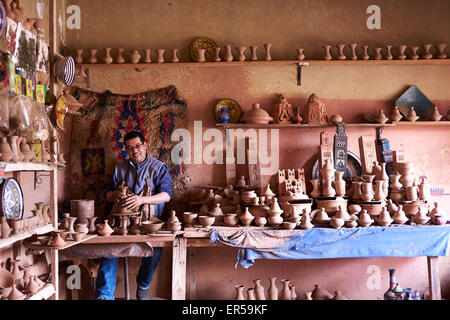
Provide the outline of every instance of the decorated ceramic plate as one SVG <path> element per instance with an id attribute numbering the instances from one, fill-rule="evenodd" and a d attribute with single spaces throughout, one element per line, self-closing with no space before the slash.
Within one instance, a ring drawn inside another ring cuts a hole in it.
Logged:
<path id="1" fill-rule="evenodd" d="M 354 176 L 361 176 L 362 170 L 361 162 L 358 156 L 357 156 L 353 153 L 349 151 L 347 151 L 347 165 L 343 178 L 348 186 L 350 186 Z M 318 158 L 313 165 L 312 174 L 313 179 L 319 179 L 319 165 Z"/>
<path id="2" fill-rule="evenodd" d="M 215 57 L 215 49 L 217 46 L 215 42 L 211 39 L 206 37 L 201 37 L 194 39 L 190 46 L 189 50 L 191 59 L 196 62 L 196 59 L 197 49 L 205 49 L 205 60 L 208 61 L 213 61 Z"/>
<path id="3" fill-rule="evenodd" d="M 228 98 L 220 100 L 216 104 L 214 110 L 216 122 L 219 122 L 219 118 L 220 112 L 222 108 L 227 108 L 228 112 L 230 116 L 230 123 L 238 123 L 242 113 L 240 106 L 235 100 Z"/>
<path id="4" fill-rule="evenodd" d="M 1 189 L 1 209 L 2 213 L 8 220 L 13 218 L 18 219 L 22 219 L 24 211 L 24 200 L 22 190 L 17 180 L 13 178 L 9 178 L 4 180 L 0 187 Z"/>

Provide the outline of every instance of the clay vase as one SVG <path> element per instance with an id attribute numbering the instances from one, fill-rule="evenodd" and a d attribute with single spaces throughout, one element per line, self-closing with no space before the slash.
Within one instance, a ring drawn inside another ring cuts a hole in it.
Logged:
<path id="1" fill-rule="evenodd" d="M 139 235 L 141 231 L 140 220 L 141 218 L 138 216 L 132 216 L 134 217 L 130 217 L 131 221 L 130 233 L 134 235 Z"/>
<path id="2" fill-rule="evenodd" d="M 177 63 L 179 62 L 179 58 L 177 57 L 177 53 L 178 49 L 172 49 L 172 57 L 171 62 L 173 63 Z"/>
<path id="3" fill-rule="evenodd" d="M 270 52 L 271 46 L 272 48 L 272 44 L 270 43 L 265 43 L 263 44 L 265 51 L 265 61 L 270 61 L 272 60 Z"/>
<path id="4" fill-rule="evenodd" d="M 111 57 L 110 52 L 112 48 L 107 48 L 103 49 L 105 50 L 105 55 L 103 59 L 103 62 L 106 64 L 111 64 L 113 62 L 113 58 Z"/>
<path id="5" fill-rule="evenodd" d="M 196 62 L 205 62 L 206 60 L 205 56 L 206 50 L 207 49 L 197 49 L 196 56 Z"/>
<path id="6" fill-rule="evenodd" d="M 266 218 L 262 216 L 257 216 L 259 217 L 255 217 L 255 223 L 258 227 L 262 227 L 266 225 L 267 224 L 267 220 Z"/>
<path id="7" fill-rule="evenodd" d="M 66 243 L 61 236 L 61 234 L 59 233 L 55 233 L 52 240 L 50 240 L 49 245 L 50 246 L 58 248 L 60 248 L 66 245 Z"/>
<path id="8" fill-rule="evenodd" d="M 310 180 L 310 184 L 311 183 L 313 187 L 313 191 L 311 193 L 311 197 L 316 198 L 320 197 L 321 196 L 320 185 L 320 181 L 317 179 L 314 179 Z"/>
<path id="9" fill-rule="evenodd" d="M 389 120 L 393 122 L 396 121 L 400 121 L 403 117 L 403 116 L 400 112 L 398 106 L 395 106 L 393 111 L 389 118 Z"/>
<path id="10" fill-rule="evenodd" d="M 335 296 L 334 294 L 333 300 L 347 300 L 349 299 L 345 297 L 341 292 L 342 291 L 335 291 Z"/>
<path id="11" fill-rule="evenodd" d="M 97 231 L 96 230 L 95 222 L 97 218 L 97 217 L 93 216 L 95 217 L 91 217 L 87 218 L 88 222 L 88 233 L 93 234 Z"/>
<path id="12" fill-rule="evenodd" d="M 88 220 L 86 220 L 90 217 L 93 217 L 95 214 L 95 200 L 74 199 L 76 200 L 70 200 L 70 204 L 71 216 L 76 217 L 78 218 L 80 223 L 87 224 L 88 224 Z"/>
<path id="13" fill-rule="evenodd" d="M 121 64 L 125 63 L 125 58 L 124 60 L 123 54 L 124 48 L 120 48 L 116 50 L 118 51 L 118 53 L 116 59 L 116 63 Z"/>
<path id="14" fill-rule="evenodd" d="M 7 221 L 5 216 L 1 216 L 0 218 L 1 224 L 0 226 L 1 230 L 1 238 L 4 239 L 8 238 L 10 235 L 12 230 Z"/>
<path id="15" fill-rule="evenodd" d="M 44 224 L 50 224 L 52 223 L 50 215 L 50 206 L 48 205 L 43 205 L 42 208 L 42 216 L 44 220 Z"/>
<path id="16" fill-rule="evenodd" d="M 139 52 L 139 50 L 133 50 L 131 56 L 131 63 L 136 64 L 138 64 L 141 58 L 141 56 Z"/>
<path id="17" fill-rule="evenodd" d="M 90 52 L 90 56 L 88 62 L 91 64 L 96 64 L 97 62 L 97 60 L 96 55 L 98 50 L 96 49 L 91 49 L 89 50 Z"/>
<path id="18" fill-rule="evenodd" d="M 436 105 L 434 108 L 434 110 L 432 114 L 431 113 L 430 120 L 433 121 L 440 121 L 443 116 L 440 114 L 438 109 Z"/>
<path id="19" fill-rule="evenodd" d="M 171 210 L 170 213 L 170 215 L 167 222 L 168 224 L 173 223 L 175 223 L 180 222 L 176 214 L 176 211 L 175 210 Z"/>
<path id="20" fill-rule="evenodd" d="M 443 43 L 439 44 L 436 45 L 436 46 L 439 52 L 437 56 L 438 59 L 446 59 L 448 54 L 444 53 L 445 47 L 446 49 L 447 44 Z"/>
<path id="21" fill-rule="evenodd" d="M 245 287 L 242 285 L 236 285 L 235 287 L 236 291 L 235 300 L 246 300 L 243 292 Z"/>
<path id="22" fill-rule="evenodd" d="M 313 300 L 312 297 L 312 292 L 305 292 L 304 296 L 305 298 L 305 300 Z"/>
<path id="23" fill-rule="evenodd" d="M 220 62 L 221 60 L 220 54 L 221 48 L 222 47 L 217 47 L 213 50 L 215 50 L 215 54 L 214 59 L 215 62 Z"/>
<path id="24" fill-rule="evenodd" d="M 405 51 L 407 47 L 406 45 L 402 45 L 398 47 L 399 55 L 398 53 L 397 59 L 401 60 L 405 60 L 406 58 Z"/>
<path id="25" fill-rule="evenodd" d="M 388 201 L 388 205 L 387 208 L 389 213 L 393 215 L 398 209 L 397 205 L 394 204 L 392 200 L 393 199 L 389 199 Z"/>
<path id="26" fill-rule="evenodd" d="M 381 111 L 380 109 L 378 115 L 376 115 L 374 119 L 376 123 L 383 124 L 385 124 L 389 119 L 384 113 L 384 112 L 381 108 Z"/>
<path id="27" fill-rule="evenodd" d="M 327 45 L 322 47 L 324 49 L 325 55 L 323 57 L 324 60 L 331 60 L 332 58 L 331 54 L 330 53 L 331 46 Z"/>
<path id="28" fill-rule="evenodd" d="M 412 201 L 416 201 L 418 198 L 418 187 L 413 185 L 414 186 L 411 186 L 405 187 L 406 191 L 406 196 L 408 200 Z"/>
<path id="29" fill-rule="evenodd" d="M 250 60 L 252 61 L 256 61 L 258 60 L 256 50 L 257 50 L 257 46 L 250 46 L 251 53 L 250 56 Z"/>
<path id="30" fill-rule="evenodd" d="M 404 210 L 403 209 L 403 205 L 398 205 L 398 209 L 397 210 L 392 217 L 393 218 L 393 222 L 397 224 L 403 224 L 407 222 L 408 220 L 408 219 Z"/>
<path id="31" fill-rule="evenodd" d="M 382 48 L 376 48 L 372 50 L 375 52 L 375 56 L 374 59 L 377 60 L 381 60 L 382 58 L 381 52 Z"/>
<path id="32" fill-rule="evenodd" d="M 151 49 L 144 49 L 145 54 L 144 63 L 151 63 Z M 174 50 L 176 50 L 175 48 Z"/>
<path id="33" fill-rule="evenodd" d="M 332 186 L 332 177 L 326 177 L 323 179 L 322 190 L 322 195 L 325 197 L 333 197 L 336 195 L 336 191 L 335 190 Z"/>
<path id="34" fill-rule="evenodd" d="M 306 230 L 308 230 L 314 227 L 315 226 L 311 223 L 311 219 L 310 216 L 306 211 L 306 209 L 303 209 L 303 213 L 301 217 L 300 228 Z"/>
<path id="35" fill-rule="evenodd" d="M 24 292 L 30 294 L 34 294 L 38 292 L 40 288 L 39 284 L 36 281 L 37 275 L 33 275 L 35 276 L 32 276 L 25 289 L 24 288 Z"/>
<path id="36" fill-rule="evenodd" d="M 427 44 L 423 45 L 423 47 L 425 51 L 422 56 L 423 59 L 432 59 L 433 55 L 431 53 L 432 44 Z"/>
<path id="37" fill-rule="evenodd" d="M 264 287 L 260 284 L 261 280 L 259 279 L 255 279 L 257 280 L 253 280 L 253 281 L 255 284 L 254 290 L 256 298 L 256 300 L 266 300 L 265 296 L 265 292 Z"/>
<path id="38" fill-rule="evenodd" d="M 243 212 L 239 217 L 240 221 L 242 222 L 243 226 L 247 227 L 250 226 L 255 217 L 249 212 L 249 208 L 248 207 L 244 207 L 244 211 Z"/>
<path id="39" fill-rule="evenodd" d="M 334 217 L 342 219 L 345 221 L 348 221 L 350 219 L 350 215 L 344 207 L 340 205 L 338 206 L 338 210 L 334 216 Z"/>
<path id="40" fill-rule="evenodd" d="M 375 183 L 375 192 L 374 196 L 376 201 L 382 201 L 386 200 L 386 195 L 383 190 L 383 185 L 384 181 L 382 180 L 376 180 Z"/>
<path id="41" fill-rule="evenodd" d="M 378 215 L 377 219 L 377 223 L 378 225 L 386 227 L 390 225 L 393 221 L 387 209 L 385 208 L 383 208 L 382 212 Z"/>
<path id="42" fill-rule="evenodd" d="M 312 295 L 311 295 L 313 300 L 330 300 L 334 297 L 333 296 L 329 291 L 324 288 L 320 287 L 317 283 L 313 286 L 315 287 L 313 291 L 312 290 Z"/>
<path id="43" fill-rule="evenodd" d="M 0 161 L 4 162 L 8 162 L 12 160 L 14 156 L 10 146 L 7 141 L 7 137 L 1 137 L 0 150 Z"/>
<path id="44" fill-rule="evenodd" d="M 291 292 L 289 287 L 290 281 L 291 280 L 286 279 L 282 279 L 281 281 L 283 286 L 281 290 L 279 299 L 282 300 L 291 300 Z"/>
<path id="45" fill-rule="evenodd" d="M 353 201 L 357 201 L 361 199 L 362 193 L 361 189 L 362 185 L 362 182 L 357 181 L 353 181 L 352 184 L 353 187 L 352 198 Z"/>
<path id="46" fill-rule="evenodd" d="M 224 221 L 224 215 L 220 207 L 220 203 L 216 203 L 213 209 L 210 213 L 210 215 L 215 217 L 215 221 L 216 223 L 220 223 Z"/>
<path id="47" fill-rule="evenodd" d="M 297 53 L 296 60 L 297 60 L 301 61 L 305 59 L 305 56 L 303 52 L 304 50 L 303 48 L 299 48 L 298 50 L 297 48 Z"/>
<path id="48" fill-rule="evenodd" d="M 415 60 L 419 59 L 419 57 L 417 53 L 417 52 L 419 49 L 419 47 L 418 46 L 414 46 L 412 47 L 411 48 L 412 54 L 410 55 L 410 59 Z"/>
<path id="49" fill-rule="evenodd" d="M 415 223 L 419 225 L 422 225 L 426 223 L 430 220 L 430 218 L 425 211 L 419 209 L 417 214 L 413 217 Z"/>
<path id="50" fill-rule="evenodd" d="M 109 220 L 104 220 L 104 224 L 101 225 L 97 230 L 98 233 L 102 236 L 109 236 L 115 231 L 109 226 L 108 221 Z"/>
<path id="51" fill-rule="evenodd" d="M 247 48 L 244 46 L 240 47 L 237 47 L 235 48 L 238 53 L 238 61 L 245 61 L 246 58 L 244 53 Z"/>
<path id="52" fill-rule="evenodd" d="M 78 64 L 82 64 L 83 62 L 83 57 L 82 55 L 84 50 L 82 49 L 76 49 L 76 53 L 77 55 L 75 61 Z"/>
<path id="53" fill-rule="evenodd" d="M 70 233 L 74 233 L 75 232 L 74 227 L 75 222 L 77 219 L 77 217 L 68 217 L 66 218 L 68 222 L 68 230 Z"/>
<path id="54" fill-rule="evenodd" d="M 8 136 L 7 139 L 9 145 L 13 156 L 11 160 L 11 161 L 16 162 L 20 161 L 20 158 L 18 150 L 17 143 L 18 136 Z"/>
<path id="55" fill-rule="evenodd" d="M 401 175 L 397 174 L 398 175 L 391 175 L 390 178 L 392 182 L 391 183 L 389 187 L 393 190 L 401 189 L 402 188 L 402 184 L 400 182 Z"/>
<path id="56" fill-rule="evenodd" d="M 346 183 L 344 179 L 343 178 L 344 172 L 342 171 L 336 171 L 335 174 L 334 189 L 335 187 L 336 196 L 341 197 L 345 196 L 346 190 Z"/>
<path id="57" fill-rule="evenodd" d="M 393 58 L 392 53 L 391 55 L 391 50 L 392 46 L 391 45 L 387 45 L 389 46 L 386 46 L 387 54 L 385 57 L 386 60 L 392 60 Z"/>
<path id="58" fill-rule="evenodd" d="M 231 49 L 231 45 L 225 45 L 225 53 L 224 60 L 228 62 L 229 62 L 233 61 L 233 57 Z"/>
<path id="59" fill-rule="evenodd" d="M 248 288 L 246 289 L 247 295 L 247 300 L 256 300 L 255 294 L 254 292 L 254 288 Z"/>
<path id="60" fill-rule="evenodd" d="M 351 59 L 353 60 L 357 60 L 356 50 L 357 44 L 355 43 L 351 44 L 350 43 L 351 53 Z"/>
<path id="61" fill-rule="evenodd" d="M 358 226 L 357 219 L 359 218 L 355 215 L 357 214 L 351 214 L 349 220 L 345 222 L 346 227 L 350 228 L 354 228 Z"/>
<path id="62" fill-rule="evenodd" d="M 357 221 L 360 226 L 365 227 L 369 227 L 374 221 L 375 220 L 371 219 L 370 215 L 368 214 L 366 209 L 362 209 L 364 210 L 361 212 L 359 217 Z"/>
<path id="63" fill-rule="evenodd" d="M 370 56 L 369 58 L 368 51 L 368 46 L 366 45 L 364 46 L 363 47 L 363 54 L 362 59 L 365 60 L 369 60 Z"/>
<path id="64" fill-rule="evenodd" d="M 362 183 L 362 191 L 361 198 L 362 200 L 367 202 L 372 200 L 374 196 L 372 183 L 367 182 L 363 182 L 365 183 Z"/>
<path id="65" fill-rule="evenodd" d="M 268 296 L 268 300 L 278 300 L 278 290 L 276 286 L 276 277 L 270 277 L 269 280 Z"/>
<path id="66" fill-rule="evenodd" d="M 74 230 L 75 232 L 80 233 L 87 234 L 89 231 L 89 229 L 87 225 L 82 223 L 77 223 L 79 224 L 75 225 Z"/>
<path id="67" fill-rule="evenodd" d="M 410 107 L 410 108 L 406 117 L 406 120 L 413 122 L 414 122 L 419 119 L 419 115 L 418 117 L 414 109 L 414 107 Z"/>
<path id="68" fill-rule="evenodd" d="M 42 163 L 46 163 L 50 162 L 51 158 L 51 157 L 47 150 L 46 145 L 44 140 L 40 140 L 41 152 L 41 161 Z"/>

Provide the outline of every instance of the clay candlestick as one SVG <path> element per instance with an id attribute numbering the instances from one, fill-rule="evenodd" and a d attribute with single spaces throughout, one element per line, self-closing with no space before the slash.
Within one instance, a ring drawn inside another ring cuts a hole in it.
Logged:
<path id="1" fill-rule="evenodd" d="M 103 61 L 106 64 L 111 64 L 113 61 L 113 59 L 110 54 L 111 48 L 105 48 L 105 53 L 106 53 L 104 58 Z"/>
<path id="2" fill-rule="evenodd" d="M 426 44 L 422 47 L 424 47 L 425 52 L 422 56 L 422 58 L 426 59 L 429 60 L 427 59 L 432 59 L 433 56 L 430 51 L 432 47 L 432 44 Z"/>
<path id="3" fill-rule="evenodd" d="M 83 49 L 76 49 L 77 56 L 75 60 L 77 64 L 82 64 L 83 62 L 83 56 L 82 58 Z"/>
<path id="4" fill-rule="evenodd" d="M 164 55 L 165 49 L 157 49 L 157 63 L 164 63 Z"/>
<path id="5" fill-rule="evenodd" d="M 238 59 L 240 61 L 245 61 L 246 57 L 245 58 L 244 52 L 246 49 L 246 47 L 244 46 L 240 47 L 238 47 L 234 48 L 238 51 L 239 54 Z"/>
<path id="6" fill-rule="evenodd" d="M 399 55 L 396 57 L 401 60 L 405 60 L 406 58 L 405 51 L 407 47 L 406 45 L 402 45 L 398 47 Z"/>
<path id="7" fill-rule="evenodd" d="M 370 58 L 368 54 L 368 46 L 366 45 L 364 46 L 363 47 L 363 54 L 362 59 L 364 60 L 368 60 Z"/>
<path id="8" fill-rule="evenodd" d="M 145 49 L 144 52 L 145 50 L 145 54 L 144 63 L 151 63 L 151 49 Z"/>
<path id="9" fill-rule="evenodd" d="M 90 49 L 90 55 L 89 62 L 90 64 L 94 64 L 97 63 L 96 52 L 97 54 L 97 49 Z"/>
<path id="10" fill-rule="evenodd" d="M 265 49 L 265 61 L 270 61 L 272 60 L 270 52 L 270 50 L 272 46 L 272 44 L 270 43 L 264 43 L 263 45 Z"/>
<path id="11" fill-rule="evenodd" d="M 116 63 L 121 64 L 125 62 L 123 55 L 124 48 L 118 48 L 120 49 L 116 49 L 118 50 L 118 54 L 116 59 Z"/>
<path id="12" fill-rule="evenodd" d="M 345 60 L 346 58 L 346 57 L 343 51 L 345 47 L 345 44 L 339 44 L 335 47 L 337 47 L 339 51 L 339 54 L 337 58 L 339 60 Z"/>
<path id="13" fill-rule="evenodd" d="M 436 46 L 439 52 L 437 58 L 440 59 L 445 59 L 447 58 L 447 54 L 445 53 L 444 52 L 445 49 L 447 45 L 448 44 L 442 43 L 437 45 Z"/>
<path id="14" fill-rule="evenodd" d="M 391 50 L 392 46 L 390 45 L 388 45 L 386 46 L 387 54 L 385 58 L 387 60 L 392 60 L 393 58 L 392 53 L 391 55 Z"/>
<path id="15" fill-rule="evenodd" d="M 375 52 L 375 60 L 380 60 L 382 59 L 381 52 L 382 48 L 376 48 L 372 50 Z"/>
<path id="16" fill-rule="evenodd" d="M 410 57 L 413 60 L 417 60 L 419 57 L 417 53 L 417 52 L 419 49 L 419 47 L 418 46 L 415 46 L 411 47 L 411 49 L 412 53 Z"/>
<path id="17" fill-rule="evenodd" d="M 355 43 L 351 44 L 350 43 L 351 53 L 351 59 L 353 60 L 357 60 L 356 50 L 357 44 Z"/>
<path id="18" fill-rule="evenodd" d="M 255 61 L 257 61 L 257 53 L 256 55 L 257 46 L 250 46 L 251 54 L 250 60 Z"/>
<path id="19" fill-rule="evenodd" d="M 324 60 L 332 60 L 332 57 L 330 53 L 331 46 L 327 45 L 326 45 L 322 47 L 324 49 L 325 53 L 325 55 L 323 57 Z"/>
<path id="20" fill-rule="evenodd" d="M 224 60 L 228 62 L 234 61 L 233 60 L 233 56 L 231 50 L 231 45 L 225 45 L 225 55 Z"/>
<path id="21" fill-rule="evenodd" d="M 221 60 L 220 53 L 221 47 L 216 47 L 215 50 L 215 56 L 214 61 L 216 62 L 220 62 Z"/>
<path id="22" fill-rule="evenodd" d="M 173 63 L 177 63 L 179 62 L 179 58 L 177 57 L 177 53 L 178 49 L 172 49 L 172 58 L 171 62 Z"/>

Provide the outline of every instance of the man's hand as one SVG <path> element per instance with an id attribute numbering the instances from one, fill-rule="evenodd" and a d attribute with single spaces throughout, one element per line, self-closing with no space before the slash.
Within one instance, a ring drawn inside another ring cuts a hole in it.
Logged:
<path id="1" fill-rule="evenodd" d="M 122 200 L 122 203 L 126 206 L 128 210 L 133 211 L 138 211 L 143 202 L 141 197 L 137 195 L 130 195 Z"/>

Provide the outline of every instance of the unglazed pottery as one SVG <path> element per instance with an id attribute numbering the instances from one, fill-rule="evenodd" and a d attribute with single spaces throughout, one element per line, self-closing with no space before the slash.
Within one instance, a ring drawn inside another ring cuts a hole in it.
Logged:
<path id="1" fill-rule="evenodd" d="M 303 48 L 299 48 L 298 50 L 297 48 L 297 53 L 296 60 L 300 60 L 301 61 L 305 59 L 305 56 L 303 52 L 304 50 Z"/>
<path id="2" fill-rule="evenodd" d="M 157 57 L 156 62 L 159 63 L 164 63 L 164 57 L 165 49 L 159 49 L 155 50 L 157 51 Z"/>
<path id="3" fill-rule="evenodd" d="M 267 124 L 271 121 L 273 121 L 273 118 L 269 116 L 269 114 L 264 110 L 260 108 L 260 103 L 256 103 L 252 105 L 252 110 L 245 112 L 243 116 L 241 117 L 241 121 L 245 122 L 246 123 L 263 124 Z"/>
<path id="4" fill-rule="evenodd" d="M 290 281 L 289 279 L 283 279 L 279 281 L 283 282 L 282 283 L 282 290 L 281 288 L 279 299 L 282 300 L 292 300 L 291 297 L 291 292 L 289 287 Z"/>
<path id="5" fill-rule="evenodd" d="M 392 60 L 393 58 L 392 53 L 391 55 L 391 50 L 392 46 L 391 45 L 387 45 L 386 48 L 387 53 L 385 57 L 386 60 Z"/>
<path id="6" fill-rule="evenodd" d="M 395 106 L 392 113 L 389 118 L 390 121 L 400 121 L 403 117 L 403 116 L 400 112 L 398 106 Z"/>
<path id="7" fill-rule="evenodd" d="M 345 297 L 341 292 L 342 291 L 337 290 L 339 291 L 335 291 L 335 294 L 332 300 L 347 300 L 349 299 Z"/>
<path id="8" fill-rule="evenodd" d="M 382 58 L 381 52 L 382 48 L 376 48 L 372 50 L 375 52 L 375 56 L 374 59 L 377 60 L 381 60 Z"/>
<path id="9" fill-rule="evenodd" d="M 183 215 L 183 219 L 185 223 L 185 227 L 188 228 L 189 228 L 193 227 L 195 219 L 197 218 L 198 214 L 193 212 L 184 212 Z M 226 221 L 225 222 L 226 224 Z"/>
<path id="10" fill-rule="evenodd" d="M 331 219 L 328 215 L 324 208 L 320 208 L 322 209 L 317 209 L 311 212 L 311 218 L 314 224 L 324 224 L 328 223 Z"/>
<path id="11" fill-rule="evenodd" d="M 414 46 L 412 47 L 411 48 L 412 54 L 410 55 L 410 59 L 415 60 L 419 59 L 419 57 L 417 53 L 417 52 L 419 49 L 419 47 L 418 46 Z"/>
<path id="12" fill-rule="evenodd" d="M 320 197 L 321 196 L 320 185 L 320 181 L 317 179 L 314 179 L 310 180 L 310 184 L 311 183 L 313 187 L 313 191 L 311 193 L 311 197 L 316 198 Z"/>
<path id="13" fill-rule="evenodd" d="M 440 114 L 438 109 L 437 106 L 435 106 L 433 112 L 430 116 L 430 120 L 433 121 L 439 121 L 441 120 L 443 116 Z"/>
<path id="14" fill-rule="evenodd" d="M 96 55 L 98 50 L 96 49 L 90 49 L 89 52 L 90 52 L 90 56 L 88 62 L 91 64 L 96 64 L 97 62 L 97 60 Z"/>
<path id="15" fill-rule="evenodd" d="M 202 49 L 198 48 L 196 52 L 196 62 L 204 62 L 206 61 L 205 52 L 206 54 L 206 49 Z"/>
<path id="16" fill-rule="evenodd" d="M 215 50 L 215 54 L 214 61 L 216 62 L 220 62 L 221 60 L 220 54 L 221 48 L 222 47 L 216 47 Z"/>
<path id="17" fill-rule="evenodd" d="M 349 45 L 351 49 L 351 59 L 353 60 L 357 60 L 356 50 L 357 44 L 355 43 L 353 43 Z"/>
<path id="18" fill-rule="evenodd" d="M 407 115 L 406 118 L 407 121 L 415 122 L 416 121 L 419 119 L 419 115 L 418 117 L 414 109 L 414 107 L 410 107 Z"/>
<path id="19" fill-rule="evenodd" d="M 291 222 L 285 221 L 282 223 L 284 229 L 291 230 L 293 230 L 296 226 L 297 224 L 295 222 Z"/>
<path id="20" fill-rule="evenodd" d="M 254 219 L 256 225 L 260 227 L 262 227 L 266 225 L 267 223 L 267 218 L 262 216 L 255 217 L 255 221 Z"/>
<path id="21" fill-rule="evenodd" d="M 110 52 L 112 48 L 104 48 L 105 52 L 105 57 L 104 55 L 103 62 L 106 64 L 111 64 L 113 62 L 113 58 L 111 57 Z"/>
<path id="22" fill-rule="evenodd" d="M 331 54 L 330 53 L 331 46 L 327 45 L 325 45 L 324 47 L 323 45 L 324 52 L 325 50 L 325 55 L 323 57 L 324 60 L 331 60 L 332 58 Z"/>
<path id="23" fill-rule="evenodd" d="M 397 210 L 394 214 L 392 218 L 393 218 L 393 222 L 397 224 L 403 224 L 407 222 L 408 220 L 404 211 L 403 210 L 403 205 L 398 205 L 398 209 Z"/>
<path id="24" fill-rule="evenodd" d="M 363 182 L 362 185 L 362 193 L 361 198 L 362 200 L 367 202 L 372 200 L 374 196 L 372 183 L 367 182 Z"/>
<path id="25" fill-rule="evenodd" d="M 378 225 L 386 227 L 390 225 L 393 221 L 389 213 L 386 209 L 387 208 L 383 208 L 382 212 L 380 214 L 377 218 L 376 221 Z"/>
<path id="26" fill-rule="evenodd" d="M 131 56 L 131 63 L 136 64 L 138 64 L 141 58 L 141 56 L 139 52 L 139 50 L 133 50 Z"/>
<path id="27" fill-rule="evenodd" d="M 250 60 L 252 61 L 256 61 L 258 60 L 257 55 L 256 49 L 257 51 L 257 46 L 250 46 L 251 53 Z"/>
<path id="28" fill-rule="evenodd" d="M 345 222 L 344 219 L 339 218 L 335 217 L 332 217 L 330 221 L 330 225 L 335 229 L 339 229 L 343 226 Z"/>
<path id="29" fill-rule="evenodd" d="M 344 206 L 339 205 L 338 208 L 339 208 L 334 217 L 342 219 L 345 221 L 348 221 L 350 219 L 350 215 L 347 211 Z"/>
<path id="30" fill-rule="evenodd" d="M 215 221 L 215 217 L 211 216 L 199 216 L 198 219 L 199 223 L 203 226 L 201 227 L 207 228 L 213 225 Z"/>
<path id="31" fill-rule="evenodd" d="M 345 44 L 339 44 L 336 46 L 338 49 L 338 54 L 337 59 L 340 60 L 345 60 L 346 58 L 346 57 L 343 50 L 344 50 L 345 46 Z"/>
<path id="32" fill-rule="evenodd" d="M 402 46 L 398 46 L 398 49 L 399 53 L 397 57 L 397 59 L 401 60 L 405 60 L 406 58 L 405 51 L 407 47 L 406 45 L 400 45 Z"/>
<path id="33" fill-rule="evenodd" d="M 419 225 L 422 225 L 426 223 L 430 220 L 430 218 L 426 213 L 425 211 L 420 210 L 419 209 L 417 213 L 413 218 L 414 222 Z"/>
<path id="34" fill-rule="evenodd" d="M 301 217 L 301 219 L 300 228 L 303 229 L 307 230 L 313 228 L 314 226 L 311 222 L 310 214 L 306 213 L 306 209 L 305 208 Z"/>
<path id="35" fill-rule="evenodd" d="M 373 218 L 372 220 L 366 209 L 363 209 L 357 221 L 360 226 L 364 227 L 368 227 L 374 222 Z"/>
<path id="36" fill-rule="evenodd" d="M 330 300 L 334 297 L 333 296 L 329 291 L 324 288 L 320 287 L 318 284 L 314 284 L 314 289 L 312 292 L 312 299 L 315 300 Z"/>
<path id="37" fill-rule="evenodd" d="M 265 51 L 265 61 L 271 61 L 272 59 L 270 51 L 272 46 L 272 44 L 270 43 L 265 43 L 263 44 Z"/>
<path id="38" fill-rule="evenodd" d="M 125 58 L 124 60 L 123 54 L 124 48 L 120 48 L 116 50 L 118 51 L 118 53 L 116 59 L 116 63 L 120 64 L 125 63 Z"/>
<path id="39" fill-rule="evenodd" d="M 276 277 L 270 277 L 269 280 L 268 296 L 268 300 L 278 300 L 278 289 L 276 286 Z"/>
<path id="40" fill-rule="evenodd" d="M 264 287 L 260 284 L 261 280 L 259 279 L 255 279 L 257 280 L 253 280 L 254 284 L 255 284 L 254 291 L 256 299 L 257 300 L 266 300 L 265 296 L 265 292 Z"/>
<path id="41" fill-rule="evenodd" d="M 433 216 L 438 215 L 445 217 L 447 220 L 447 213 L 440 207 L 438 202 L 434 202 L 434 206 L 432 210 L 430 212 L 430 216 L 433 217 Z"/>
<path id="42" fill-rule="evenodd" d="M 431 52 L 432 44 L 425 44 L 424 46 L 423 44 L 424 51 L 425 51 L 422 56 L 423 59 L 432 59 L 433 56 Z"/>
<path id="43" fill-rule="evenodd" d="M 447 45 L 448 44 L 442 43 L 441 44 L 437 44 L 436 47 L 437 48 L 439 52 L 437 56 L 438 59 L 445 59 L 447 58 L 447 54 L 444 51 Z"/>
<path id="44" fill-rule="evenodd" d="M 243 292 L 245 288 L 243 285 L 236 285 L 235 288 L 236 291 L 235 300 L 246 300 Z"/>
<path id="45" fill-rule="evenodd" d="M 389 120 L 384 113 L 385 112 L 381 109 L 377 115 L 376 115 L 374 119 L 376 123 L 383 124 L 384 124 Z"/>
<path id="46" fill-rule="evenodd" d="M 370 56 L 369 58 L 368 51 L 368 46 L 366 45 L 364 46 L 363 47 L 363 54 L 362 59 L 365 60 L 369 60 Z"/>
<path id="47" fill-rule="evenodd" d="M 245 61 L 246 58 L 244 53 L 247 48 L 248 47 L 242 46 L 241 47 L 237 47 L 235 48 L 238 53 L 238 61 Z"/>
<path id="48" fill-rule="evenodd" d="M 225 45 L 225 53 L 224 60 L 228 62 L 229 62 L 233 61 L 233 57 L 232 52 L 231 45 Z"/>
<path id="49" fill-rule="evenodd" d="M 98 233 L 102 236 L 110 236 L 114 231 L 110 226 L 108 223 L 108 220 L 104 220 L 104 222 L 97 230 Z"/>

